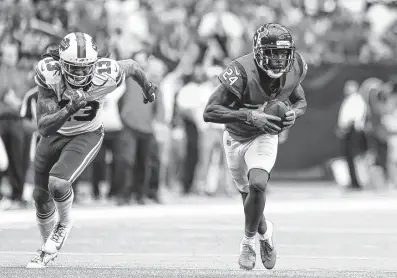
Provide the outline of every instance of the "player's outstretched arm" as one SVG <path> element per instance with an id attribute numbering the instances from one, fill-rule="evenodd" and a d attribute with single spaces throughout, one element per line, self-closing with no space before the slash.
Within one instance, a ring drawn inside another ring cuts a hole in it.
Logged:
<path id="1" fill-rule="evenodd" d="M 241 122 L 245 122 L 248 120 L 249 110 L 239 110 L 233 106 L 237 100 L 237 97 L 232 93 L 229 90 L 224 84 L 220 84 L 215 91 L 211 96 L 206 106 L 205 110 L 203 114 L 203 118 L 205 122 L 210 122 L 223 124 L 228 123 Z"/>
<path id="2" fill-rule="evenodd" d="M 37 127 L 40 134 L 45 137 L 55 133 L 67 120 L 71 115 L 65 106 L 62 110 L 58 105 L 55 93 L 51 89 L 47 89 L 40 86 L 38 86 L 38 98 L 36 111 L 37 123 Z"/>
<path id="3" fill-rule="evenodd" d="M 289 99 L 291 103 L 291 107 L 294 111 L 295 113 L 295 117 L 298 118 L 306 113 L 307 103 L 305 96 L 304 91 L 301 85 L 299 84 L 294 90 L 290 96 Z"/>
<path id="4" fill-rule="evenodd" d="M 155 100 L 156 99 L 157 85 L 151 83 L 147 77 L 145 73 L 137 62 L 131 59 L 126 59 L 128 60 L 121 60 L 117 61 L 117 62 L 124 73 L 126 78 L 131 77 L 137 82 L 142 89 L 144 94 L 145 102 L 146 103 L 147 101 L 151 102 Z"/>

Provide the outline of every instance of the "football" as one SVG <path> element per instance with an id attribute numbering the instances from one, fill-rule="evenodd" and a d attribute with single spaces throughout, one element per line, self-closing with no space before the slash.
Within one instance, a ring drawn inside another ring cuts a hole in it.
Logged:
<path id="1" fill-rule="evenodd" d="M 289 105 L 281 101 L 277 100 L 272 100 L 271 102 L 270 100 L 264 108 L 264 113 L 280 117 L 282 119 L 284 119 L 284 116 L 286 112 L 290 109 Z"/>

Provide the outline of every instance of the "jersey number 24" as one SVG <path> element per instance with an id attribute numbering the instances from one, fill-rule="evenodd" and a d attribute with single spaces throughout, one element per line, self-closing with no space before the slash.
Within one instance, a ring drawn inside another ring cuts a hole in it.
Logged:
<path id="1" fill-rule="evenodd" d="M 229 82 L 229 85 L 233 85 L 238 79 L 238 76 L 240 76 L 240 73 L 236 67 L 235 66 L 234 70 L 230 67 L 223 73 L 222 77 L 223 75 L 224 80 Z"/>

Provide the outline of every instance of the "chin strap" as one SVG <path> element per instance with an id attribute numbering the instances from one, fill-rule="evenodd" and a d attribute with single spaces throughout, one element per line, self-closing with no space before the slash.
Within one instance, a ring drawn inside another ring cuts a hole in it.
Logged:
<path id="1" fill-rule="evenodd" d="M 278 78 L 282 76 L 283 74 L 283 72 L 279 73 L 277 73 L 277 74 L 270 70 L 265 70 L 266 73 L 272 78 Z"/>

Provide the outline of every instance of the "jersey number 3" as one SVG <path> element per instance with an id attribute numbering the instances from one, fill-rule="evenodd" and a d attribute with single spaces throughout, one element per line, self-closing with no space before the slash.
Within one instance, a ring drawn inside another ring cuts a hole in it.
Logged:
<path id="1" fill-rule="evenodd" d="M 234 71 L 232 68 L 228 68 L 228 70 L 224 72 L 222 76 L 223 76 L 224 80 L 229 82 L 229 85 L 233 85 L 238 79 L 238 76 L 240 76 L 240 73 L 236 67 Z"/>
<path id="2" fill-rule="evenodd" d="M 82 108 L 73 116 L 68 119 L 68 121 L 74 120 L 75 121 L 92 121 L 96 116 L 97 112 L 99 108 L 99 102 L 95 101 L 90 101 L 88 102 L 87 102 L 86 106 Z M 58 104 L 62 107 L 66 106 L 69 101 L 70 100 L 61 100 Z"/>

